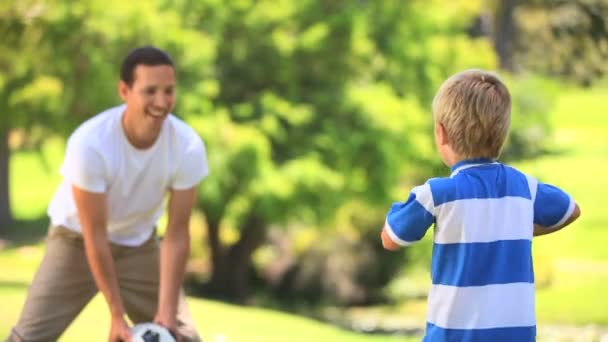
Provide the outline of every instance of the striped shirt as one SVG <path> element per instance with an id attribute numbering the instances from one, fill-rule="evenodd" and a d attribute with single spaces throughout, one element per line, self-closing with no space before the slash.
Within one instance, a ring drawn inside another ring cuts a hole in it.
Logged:
<path id="1" fill-rule="evenodd" d="M 574 209 L 574 202 L 568 194 L 555 187 L 541 182 L 510 167 L 488 159 L 473 159 L 460 162 L 452 167 L 452 175 L 448 178 L 433 178 L 422 185 L 414 188 L 406 201 L 393 204 L 387 215 L 385 228 L 392 241 L 405 247 L 421 239 L 431 225 L 435 224 L 431 271 L 432 286 L 429 292 L 426 334 L 424 341 L 535 341 L 536 330 L 534 295 L 534 278 L 531 246 L 534 223 L 549 228 L 560 225 L 570 217 Z"/>

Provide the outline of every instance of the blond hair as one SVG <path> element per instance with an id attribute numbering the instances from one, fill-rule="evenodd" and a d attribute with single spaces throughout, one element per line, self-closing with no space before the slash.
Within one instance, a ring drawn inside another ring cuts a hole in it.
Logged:
<path id="1" fill-rule="evenodd" d="M 471 69 L 456 74 L 447 79 L 440 87 L 433 101 L 432 109 L 435 122 L 443 125 L 446 131 L 452 149 L 463 158 L 473 158 L 477 157 L 496 158 L 500 155 L 501 150 L 508 133 L 510 122 L 511 101 L 509 91 L 496 74 L 477 69 Z"/>

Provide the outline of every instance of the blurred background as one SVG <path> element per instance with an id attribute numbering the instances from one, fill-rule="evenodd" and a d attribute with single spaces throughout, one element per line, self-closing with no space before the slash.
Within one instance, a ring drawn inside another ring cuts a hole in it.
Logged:
<path id="1" fill-rule="evenodd" d="M 437 87 L 451 74 L 472 67 L 496 70 L 510 87 L 513 100 L 512 130 L 501 160 L 569 192 L 582 208 L 582 218 L 559 233 L 534 240 L 539 341 L 608 341 L 608 211 L 602 208 L 608 195 L 608 117 L 605 112 L 608 94 L 608 0 L 350 0 L 175 0 L 135 1 L 97 0 L 1 0 L 0 5 L 0 323 L 0 338 L 4 338 L 18 317 L 30 281 L 43 254 L 47 204 L 60 181 L 58 171 L 67 137 L 77 125 L 100 111 L 120 103 L 116 90 L 122 58 L 135 46 L 152 44 L 168 51 L 175 59 L 178 77 L 178 100 L 175 113 L 198 130 L 207 146 L 211 175 L 201 184 L 197 206 L 192 219 L 192 252 L 186 283 L 190 306 L 204 341 L 418 341 L 424 329 L 432 233 L 419 244 L 392 254 L 382 249 L 378 235 L 391 202 L 406 199 L 411 188 L 430 177 L 450 174 L 435 153 L 432 136 L 431 102 Z M 105 340 L 110 325 L 104 300 L 98 295 L 68 330 L 61 341 Z"/>

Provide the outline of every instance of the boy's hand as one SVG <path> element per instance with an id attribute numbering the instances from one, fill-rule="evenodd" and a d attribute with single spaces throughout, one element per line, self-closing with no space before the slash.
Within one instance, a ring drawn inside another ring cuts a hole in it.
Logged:
<path id="1" fill-rule="evenodd" d="M 392 240 L 386 231 L 386 229 L 382 229 L 381 235 L 381 239 L 383 247 L 388 250 L 393 251 L 394 251 L 398 250 L 400 246 L 394 242 Z"/>

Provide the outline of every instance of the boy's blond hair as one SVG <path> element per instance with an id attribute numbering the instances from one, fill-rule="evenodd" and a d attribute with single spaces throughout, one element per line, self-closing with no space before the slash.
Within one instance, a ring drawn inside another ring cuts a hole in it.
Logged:
<path id="1" fill-rule="evenodd" d="M 503 145 L 508 133 L 510 122 L 511 101 L 509 91 L 496 74 L 477 69 L 471 69 L 456 74 L 447 79 L 440 87 L 433 101 L 432 109 L 435 122 L 443 125 L 446 131 L 451 148 L 463 158 L 497 158 L 500 154 Z"/>

